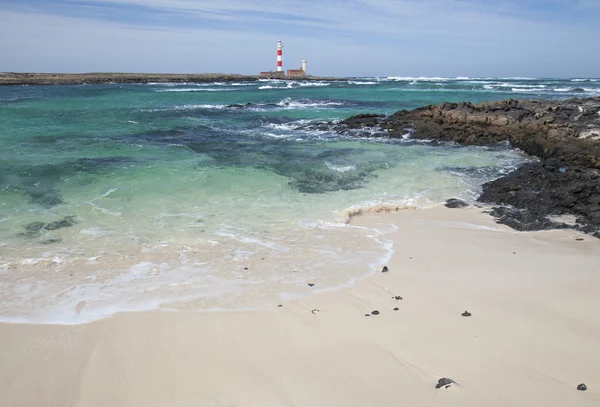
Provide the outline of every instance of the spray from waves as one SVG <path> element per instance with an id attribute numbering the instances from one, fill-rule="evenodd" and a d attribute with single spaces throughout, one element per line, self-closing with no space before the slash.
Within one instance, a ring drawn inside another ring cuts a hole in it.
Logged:
<path id="1" fill-rule="evenodd" d="M 406 82 L 440 82 L 453 81 L 472 80 L 468 77 L 453 77 L 455 78 L 447 77 L 398 77 L 390 76 L 383 78 L 377 78 L 378 81 L 392 81 L 397 82 L 401 81 Z"/>
<path id="2" fill-rule="evenodd" d="M 572 92 L 579 93 L 590 92 L 594 92 L 594 89 L 578 88 L 580 87 L 574 88 L 570 88 L 566 87 L 568 88 L 554 88 L 553 91 L 556 92 Z"/>
<path id="3" fill-rule="evenodd" d="M 162 87 L 170 87 L 185 86 L 192 87 L 190 86 L 199 87 L 203 87 L 226 86 L 251 86 L 256 85 L 256 81 L 250 82 L 204 82 L 200 83 L 192 82 L 149 82 L 143 85 Z"/>
<path id="4" fill-rule="evenodd" d="M 145 84 L 141 84 L 139 85 L 156 86 L 172 87 L 177 86 L 193 86 L 197 85 L 195 83 L 185 82 L 149 82 Z"/>
<path id="5" fill-rule="evenodd" d="M 331 85 L 331 83 L 325 82 L 310 81 L 310 82 L 303 81 L 281 80 L 271 80 L 267 81 L 263 80 L 260 82 L 265 82 L 269 83 L 258 87 L 259 90 L 280 89 L 293 89 L 309 87 L 326 87 Z"/>
<path id="6" fill-rule="evenodd" d="M 265 123 L 264 126 L 271 129 L 279 131 L 291 132 L 302 131 L 318 131 L 307 126 L 323 124 L 321 120 L 300 119 L 284 123 Z M 341 119 L 336 119 L 331 123 L 337 123 Z M 320 132 L 326 132 L 326 130 L 317 130 Z"/>
<path id="7" fill-rule="evenodd" d="M 323 87 L 330 86 L 330 83 L 324 82 L 297 82 L 298 86 L 303 87 Z"/>
<path id="8" fill-rule="evenodd" d="M 378 83 L 379 82 L 365 81 L 349 81 L 346 83 L 353 85 L 374 85 Z"/>
<path id="9" fill-rule="evenodd" d="M 238 110 L 242 109 L 250 111 L 258 112 L 286 110 L 299 110 L 322 109 L 328 109 L 346 105 L 345 103 L 328 100 L 300 99 L 285 98 L 276 103 L 254 104 L 234 104 L 230 105 L 220 104 L 190 104 L 170 106 L 160 107 L 148 109 L 141 109 L 142 112 L 162 112 L 169 111 L 202 110 Z"/>
<path id="10" fill-rule="evenodd" d="M 224 92 L 237 91 L 240 89 L 230 88 L 170 88 L 168 89 L 157 89 L 154 91 L 160 93 L 169 92 Z"/>
<path id="11" fill-rule="evenodd" d="M 293 99 L 288 97 L 284 99 L 277 103 L 277 105 L 282 107 L 292 109 L 303 109 L 324 108 L 336 106 L 342 106 L 346 103 L 336 101 L 326 100 L 302 99 Z"/>
<path id="12" fill-rule="evenodd" d="M 215 109 L 225 109 L 228 105 L 216 104 L 218 105 L 202 104 L 185 104 L 187 105 L 182 105 L 162 107 L 149 109 L 142 109 L 139 111 L 146 112 L 156 112 L 177 111 L 198 110 L 202 109 L 206 109 L 210 110 Z"/>

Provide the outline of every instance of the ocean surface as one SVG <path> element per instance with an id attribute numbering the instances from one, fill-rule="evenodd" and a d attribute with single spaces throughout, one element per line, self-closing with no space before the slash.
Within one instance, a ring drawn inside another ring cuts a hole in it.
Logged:
<path id="1" fill-rule="evenodd" d="M 482 184 L 516 168 L 529 158 L 503 144 L 485 148 L 381 138 L 342 136 L 326 131 L 305 130 L 304 125 L 338 121 L 358 113 L 387 113 L 448 101 L 481 101 L 511 98 L 559 99 L 600 95 L 599 79 L 464 78 L 387 78 L 365 78 L 336 82 L 268 81 L 241 83 L 43 86 L 0 86 L 0 321 L 51 323 L 84 323 L 121 312 L 161 309 L 206 311 L 272 308 L 286 300 L 346 286 L 382 267 L 393 251 L 402 251 L 386 240 L 385 232 L 357 227 L 348 222 L 352 215 L 363 211 L 437 206 L 450 196 L 474 201 Z"/>

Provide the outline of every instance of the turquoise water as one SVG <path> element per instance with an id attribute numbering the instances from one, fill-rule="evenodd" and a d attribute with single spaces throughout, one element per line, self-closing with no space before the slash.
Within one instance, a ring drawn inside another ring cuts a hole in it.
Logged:
<path id="1" fill-rule="evenodd" d="M 398 140 L 358 138 L 302 129 L 303 125 L 334 121 L 359 113 L 387 113 L 445 101 L 480 101 L 508 98 L 560 98 L 600 94 L 600 83 L 596 80 L 366 78 L 340 82 L 262 81 L 254 83 L 237 83 L 0 87 L 0 320 L 54 323 L 80 323 L 108 316 L 116 312 L 161 309 L 213 310 L 263 308 L 291 298 L 346 285 L 380 267 L 395 249 L 376 231 L 353 227 L 347 220 L 355 210 L 382 207 L 428 207 L 454 196 L 469 200 L 475 199 L 483 183 L 517 167 L 527 158 L 506 146 L 464 147 Z"/>

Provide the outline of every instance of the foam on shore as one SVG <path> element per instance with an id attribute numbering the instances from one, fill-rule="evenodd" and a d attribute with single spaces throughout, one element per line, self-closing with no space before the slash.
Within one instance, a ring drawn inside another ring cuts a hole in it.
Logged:
<path id="1" fill-rule="evenodd" d="M 167 405 L 192 406 L 242 405 L 256 407 L 269 405 L 324 406 L 343 405 L 353 407 L 395 405 L 400 401 L 415 407 L 476 405 L 494 407 L 549 406 L 596 406 L 600 400 L 597 344 L 600 339 L 600 316 L 590 310 L 600 306 L 599 285 L 600 241 L 567 230 L 521 233 L 496 224 L 478 209 L 436 209 L 372 213 L 354 219 L 353 226 L 381 231 L 396 251 L 393 256 L 373 265 L 377 273 L 328 290 L 320 290 L 320 279 L 313 280 L 320 293 L 308 296 L 285 295 L 268 309 L 221 312 L 215 307 L 206 312 L 153 312 L 120 314 L 94 323 L 72 326 L 0 324 L 0 405 L 93 406 L 118 405 L 160 407 Z M 443 376 L 453 380 L 448 389 L 434 387 Z M 575 389 L 579 383 L 587 383 L 587 392 Z M 31 379 L 36 381 L 36 391 L 31 391 Z M 138 271 L 145 272 L 147 265 L 141 265 Z M 460 316 L 467 309 L 471 317 Z M 385 263 L 388 273 L 380 272 Z"/>

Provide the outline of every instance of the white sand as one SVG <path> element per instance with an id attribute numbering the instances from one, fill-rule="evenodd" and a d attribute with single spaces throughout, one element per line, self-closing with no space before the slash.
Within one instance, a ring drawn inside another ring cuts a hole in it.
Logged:
<path id="1" fill-rule="evenodd" d="M 391 232 L 386 236 L 395 241 L 396 253 L 388 265 L 390 271 L 369 277 L 353 287 L 283 304 L 281 308 L 252 312 L 208 313 L 130 313 L 85 325 L 65 326 L 0 324 L 0 406 L 261 406 L 600 406 L 600 241 L 571 231 L 519 233 L 493 223 L 492 219 L 473 209 L 436 209 L 357 217 L 352 223 L 375 226 Z M 434 389 L 439 377 L 450 377 L 458 383 L 447 389 Z M 575 390 L 580 382 L 587 383 L 588 391 Z M 465 309 L 473 313 L 468 319 L 460 316 Z M 381 315 L 364 316 L 376 308 Z M 401 294 L 402 302 L 390 298 Z"/>

